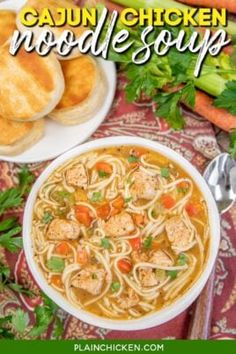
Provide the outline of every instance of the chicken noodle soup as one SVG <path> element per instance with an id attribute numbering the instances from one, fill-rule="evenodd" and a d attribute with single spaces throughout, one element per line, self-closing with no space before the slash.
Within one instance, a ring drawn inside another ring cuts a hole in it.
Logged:
<path id="1" fill-rule="evenodd" d="M 170 304 L 183 295 L 198 279 L 204 268 L 208 254 L 209 234 L 208 214 L 206 204 L 199 190 L 189 175 L 173 162 L 155 152 L 139 147 L 122 146 L 93 151 L 82 155 L 68 162 L 54 172 L 43 185 L 38 194 L 34 208 L 32 234 L 35 258 L 48 283 L 73 305 L 100 316 L 113 319 L 135 319 L 160 309 Z"/>

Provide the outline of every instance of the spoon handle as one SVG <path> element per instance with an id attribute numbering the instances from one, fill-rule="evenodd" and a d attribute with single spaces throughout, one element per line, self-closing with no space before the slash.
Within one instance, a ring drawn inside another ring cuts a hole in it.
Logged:
<path id="1" fill-rule="evenodd" d="M 189 329 L 188 334 L 188 339 L 208 339 L 210 335 L 211 324 L 213 304 L 214 292 L 215 269 L 214 269 L 208 281 L 201 294 L 197 300 L 194 307 L 193 312 L 192 318 Z"/>

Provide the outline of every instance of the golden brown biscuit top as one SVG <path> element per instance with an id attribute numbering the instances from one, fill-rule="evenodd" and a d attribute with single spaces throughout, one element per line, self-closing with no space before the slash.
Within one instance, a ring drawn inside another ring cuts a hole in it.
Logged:
<path id="1" fill-rule="evenodd" d="M 8 120 L 4 118 L 0 117 L 0 145 L 11 145 L 25 137 L 31 130 L 33 127 L 34 123 L 30 122 L 16 122 Z"/>
<path id="2" fill-rule="evenodd" d="M 0 10 L 0 45 L 4 44 L 12 35 L 14 31 L 15 29 L 16 31 L 16 23 L 15 25 L 16 19 L 16 15 L 14 12 L 6 10 Z"/>
<path id="3" fill-rule="evenodd" d="M 88 56 L 81 56 L 81 57 L 71 60 L 61 62 L 63 72 L 65 80 L 65 91 L 61 100 L 56 109 L 62 109 L 75 106 L 80 104 L 87 99 L 94 87 L 97 79 L 97 73 L 96 62 Z"/>
<path id="4" fill-rule="evenodd" d="M 0 50 L 0 85 L 1 89 L 0 110 L 0 115 L 9 119 L 22 120 L 30 120 L 32 116 L 38 112 L 41 112 L 51 99 L 54 93 L 56 84 L 55 79 L 55 74 L 54 59 L 52 62 L 49 57 L 40 57 L 36 52 L 28 53 L 22 48 L 15 57 L 10 55 L 8 45 L 3 45 Z"/>

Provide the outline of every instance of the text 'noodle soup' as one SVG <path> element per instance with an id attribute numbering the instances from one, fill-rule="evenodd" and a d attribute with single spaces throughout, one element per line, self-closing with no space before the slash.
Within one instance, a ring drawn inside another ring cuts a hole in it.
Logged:
<path id="1" fill-rule="evenodd" d="M 190 176 L 176 164 L 157 153 L 140 147 L 120 146 L 122 147 L 107 148 L 89 152 L 71 160 L 55 171 L 42 186 L 38 194 L 34 208 L 32 234 L 35 259 L 48 283 L 73 305 L 99 316 L 112 319 L 135 319 L 159 310 L 180 298 L 196 281 L 204 269 L 208 254 L 209 234 L 208 214 L 206 204 L 201 193 Z"/>

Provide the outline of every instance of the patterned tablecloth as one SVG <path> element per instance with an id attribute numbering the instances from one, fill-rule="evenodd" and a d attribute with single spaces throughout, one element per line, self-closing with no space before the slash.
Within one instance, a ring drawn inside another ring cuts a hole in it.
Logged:
<path id="1" fill-rule="evenodd" d="M 219 148 L 216 142 L 215 133 L 211 124 L 186 112 L 187 125 L 183 132 L 172 132 L 165 123 L 155 117 L 151 107 L 129 104 L 125 102 L 124 91 L 125 81 L 121 74 L 119 76 L 116 98 L 112 108 L 110 114 L 91 139 L 120 135 L 137 136 L 157 141 L 173 149 L 181 154 L 199 169 L 203 171 L 210 158 L 216 154 Z M 236 338 L 236 231 L 236 207 L 221 219 L 222 237 L 216 271 L 214 302 L 211 337 L 212 339 L 227 338 Z M 105 330 L 86 324 L 67 314 L 61 310 L 61 314 L 64 324 L 64 339 L 79 338 L 120 338 L 124 339 L 133 338 L 149 339 L 160 338 L 186 338 L 191 312 L 190 308 L 173 320 L 161 326 L 149 330 L 130 332 L 121 332 Z M 9 254 L 0 248 L 0 256 L 9 264 L 16 279 L 19 283 L 36 291 L 38 288 L 28 269 L 23 251 L 16 255 Z M 6 292 L 0 295 L 0 316 L 5 315 L 15 307 L 22 307 L 31 314 L 39 299 L 32 300 L 22 295 L 18 296 L 13 292 Z M 0 162 L 0 189 L 9 188 L 15 184 L 20 166 L 12 163 Z M 38 176 L 48 164 L 46 163 L 29 165 L 30 169 Z M 11 212 L 22 220 L 23 208 Z M 45 337 L 51 338 L 50 329 Z"/>

